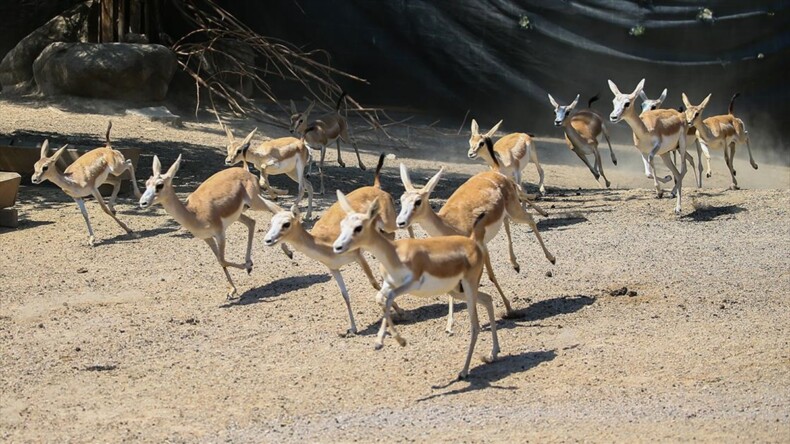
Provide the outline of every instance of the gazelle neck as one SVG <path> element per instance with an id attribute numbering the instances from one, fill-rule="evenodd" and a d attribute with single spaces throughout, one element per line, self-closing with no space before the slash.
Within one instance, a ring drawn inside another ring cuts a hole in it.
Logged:
<path id="1" fill-rule="evenodd" d="M 369 243 L 364 246 L 365 249 L 371 252 L 384 267 L 388 275 L 400 282 L 413 273 L 405 266 L 398 255 L 394 244 L 388 239 L 378 230 L 376 229 Z"/>
<path id="2" fill-rule="evenodd" d="M 571 121 L 571 117 L 564 119 L 563 126 L 566 134 L 574 147 L 578 149 L 583 147 L 587 144 L 581 137 L 577 130 L 572 126 Z"/>
<path id="3" fill-rule="evenodd" d="M 51 164 L 52 172 L 48 175 L 47 179 L 55 184 L 62 189 L 67 190 L 78 186 L 78 184 L 72 179 L 70 174 L 64 174 L 58 170 L 55 162 Z"/>
<path id="4" fill-rule="evenodd" d="M 419 217 L 415 218 L 414 222 L 419 223 L 422 228 L 432 237 L 454 235 L 460 234 L 452 226 L 448 225 L 442 217 L 440 217 L 430 206 L 426 211 L 420 212 L 422 213 Z M 426 198 L 425 204 L 429 205 Z"/>
<path id="5" fill-rule="evenodd" d="M 317 242 L 315 237 L 303 227 L 301 223 L 294 227 L 284 241 L 289 243 L 304 254 L 313 259 L 324 262 L 335 256 L 332 245 Z"/>
<path id="6" fill-rule="evenodd" d="M 650 132 L 642 120 L 635 112 L 636 107 L 630 107 L 624 112 L 623 118 L 626 122 L 631 128 L 634 134 L 638 140 L 648 140 L 651 136 Z"/>
<path id="7" fill-rule="evenodd" d="M 693 126 L 697 131 L 700 138 L 706 143 L 716 138 L 715 137 L 710 130 L 710 129 L 704 122 L 700 117 L 694 121 Z"/>
<path id="8" fill-rule="evenodd" d="M 187 206 L 180 200 L 171 186 L 165 186 L 160 193 L 159 201 L 167 213 L 172 217 L 183 227 L 191 231 L 195 228 L 197 228 L 198 222 L 195 214 L 187 208 Z"/>

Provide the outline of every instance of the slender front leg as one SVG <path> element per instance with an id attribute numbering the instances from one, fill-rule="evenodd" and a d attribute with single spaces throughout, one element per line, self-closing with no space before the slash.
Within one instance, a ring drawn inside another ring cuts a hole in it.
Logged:
<path id="1" fill-rule="evenodd" d="M 368 279 L 370 284 L 377 290 L 381 290 L 381 286 L 376 279 L 372 272 L 372 271 L 363 255 L 361 253 L 357 255 L 356 261 L 360 266 Z"/>
<path id="2" fill-rule="evenodd" d="M 647 156 L 647 163 L 650 169 L 650 173 L 654 179 L 654 185 L 656 190 L 657 196 L 659 198 L 663 196 L 663 191 L 659 183 L 653 162 L 655 156 L 660 149 L 660 143 L 656 142 L 650 152 Z M 671 179 L 668 175 L 666 179 Z"/>
<path id="3" fill-rule="evenodd" d="M 248 227 L 248 232 L 247 247 L 245 257 L 245 267 L 248 274 L 250 274 L 253 267 L 253 263 L 251 259 L 251 254 L 255 229 L 255 220 L 243 214 L 239 215 L 239 221 L 243 224 Z"/>
<path id="4" fill-rule="evenodd" d="M 538 184 L 541 195 L 545 195 L 544 176 L 544 171 L 538 160 L 537 152 L 534 146 L 530 146 L 529 149 L 529 153 L 531 161 L 535 164 L 539 177 L 539 184 Z"/>
<path id="5" fill-rule="evenodd" d="M 296 203 L 300 202 L 306 192 L 308 196 L 308 208 L 303 220 L 310 220 L 311 218 L 313 205 L 312 204 L 314 191 L 312 185 L 304 174 L 304 168 L 298 161 L 296 171 L 288 172 L 287 174 L 290 178 L 299 184 L 299 189 L 297 193 Z"/>
<path id="6" fill-rule="evenodd" d="M 503 224 L 508 242 L 508 250 L 511 264 L 514 270 L 518 273 L 520 272 L 520 266 L 517 260 L 516 256 L 514 252 L 511 234 L 509 220 L 506 216 L 503 221 Z"/>
<path id="7" fill-rule="evenodd" d="M 446 333 L 450 335 L 454 334 L 453 328 L 454 322 L 454 299 L 452 296 L 448 296 L 448 313 L 446 325 Z"/>
<path id="8" fill-rule="evenodd" d="M 337 154 L 337 160 L 339 165 L 344 168 L 346 164 L 342 161 L 341 154 L 340 143 L 340 139 L 339 136 L 336 140 Z"/>
<path id="9" fill-rule="evenodd" d="M 376 349 L 383 347 L 383 340 L 385 332 L 388 325 L 392 334 L 396 341 L 402 346 L 406 346 L 406 340 L 401 337 L 392 320 L 391 313 L 395 298 L 402 294 L 404 294 L 421 285 L 420 281 L 416 281 L 410 276 L 405 283 L 394 289 L 390 287 L 389 283 L 385 281 L 381 291 L 377 295 L 377 301 L 382 306 L 384 313 L 384 319 L 377 338 Z"/>
<path id="10" fill-rule="evenodd" d="M 512 310 L 510 302 L 503 292 L 494 274 L 492 265 L 491 265 L 489 252 L 487 250 L 485 253 L 485 267 L 489 280 L 492 282 L 499 293 L 502 299 L 506 309 L 506 316 L 512 315 Z"/>
<path id="11" fill-rule="evenodd" d="M 340 138 L 345 142 L 351 144 L 354 149 L 358 162 L 359 168 L 364 171 L 366 168 L 363 163 L 360 156 L 357 145 L 354 140 L 350 135 L 350 130 L 347 126 L 341 133 Z"/>
<path id="12" fill-rule="evenodd" d="M 86 223 L 88 230 L 89 234 L 89 238 L 88 243 L 90 247 L 94 246 L 94 242 L 95 238 L 94 235 L 84 201 L 82 198 L 75 198 L 75 201 L 80 209 Z"/>
<path id="13" fill-rule="evenodd" d="M 731 175 L 732 182 L 730 186 L 730 190 L 735 190 L 739 189 L 732 164 L 732 160 L 728 151 L 728 147 L 726 144 L 724 147 L 724 152 L 725 162 Z"/>
<path id="14" fill-rule="evenodd" d="M 323 195 L 325 194 L 324 181 L 323 168 L 326 150 L 326 147 L 322 145 L 321 148 L 321 153 L 319 165 L 318 170 L 319 168 L 320 182 L 320 194 Z"/>
<path id="15" fill-rule="evenodd" d="M 750 144 L 750 138 L 748 134 L 748 131 L 744 131 L 744 136 L 747 147 L 748 152 L 751 166 L 752 166 L 754 170 L 758 169 L 758 165 L 757 164 L 753 158 L 751 149 Z"/>
<path id="16" fill-rule="evenodd" d="M 600 153 L 596 145 L 592 147 L 594 153 L 595 163 L 597 169 L 601 176 L 604 180 L 606 188 L 610 188 L 610 182 L 605 176 L 603 171 L 601 158 Z"/>
<path id="17" fill-rule="evenodd" d="M 573 152 L 581 159 L 588 168 L 593 175 L 596 181 L 599 180 L 600 175 L 599 174 L 596 170 L 593 165 L 591 165 L 585 154 L 580 150 L 574 147 L 573 149 L 572 147 Z"/>
<path id="18" fill-rule="evenodd" d="M 117 214 L 117 213 L 114 207 L 121 185 L 121 180 L 117 178 L 113 179 L 110 179 L 105 182 L 106 183 L 113 185 L 113 189 L 108 203 L 108 207 L 113 214 Z"/>
<path id="19" fill-rule="evenodd" d="M 710 150 L 708 145 L 698 137 L 697 141 L 701 148 L 702 152 L 705 157 L 706 177 L 710 178 L 712 174 L 710 159 Z"/>
<path id="20" fill-rule="evenodd" d="M 412 227 L 410 226 L 407 227 L 407 232 L 410 238 L 413 239 L 415 238 L 414 232 Z"/>
<path id="21" fill-rule="evenodd" d="M 469 314 L 471 335 L 470 333 L 470 341 L 467 354 L 463 368 L 459 375 L 459 379 L 463 379 L 468 376 L 469 368 L 479 332 L 480 327 L 479 324 L 478 314 L 476 305 L 477 301 L 475 291 L 467 279 L 463 279 L 462 282 L 467 303 L 467 310 Z"/>
<path id="22" fill-rule="evenodd" d="M 492 350 L 490 355 L 483 360 L 488 363 L 495 361 L 500 351 L 500 348 L 498 340 L 496 321 L 493 304 L 493 298 L 488 294 L 478 290 L 477 293 L 477 298 L 478 304 L 483 305 L 486 309 L 490 327 L 492 334 Z"/>
<path id="23" fill-rule="evenodd" d="M 103 211 L 115 220 L 121 228 L 123 228 L 128 234 L 132 234 L 132 230 L 117 218 L 113 212 L 108 208 L 103 199 L 103 198 L 97 188 L 95 187 L 91 190 L 92 194 L 99 204 Z"/>
<path id="24" fill-rule="evenodd" d="M 350 321 L 350 327 L 347 331 L 347 335 L 354 335 L 357 333 L 357 329 L 354 318 L 353 312 L 351 307 L 350 300 L 346 287 L 341 274 L 339 270 L 329 270 L 335 279 L 339 287 L 347 308 L 348 314 Z"/>
<path id="25" fill-rule="evenodd" d="M 546 258 L 553 264 L 556 262 L 556 258 L 547 249 L 541 236 L 536 223 L 530 214 L 525 212 L 518 214 L 513 214 L 509 213 L 510 217 L 517 223 L 525 223 L 529 225 L 536 237 L 543 251 Z"/>
<path id="26" fill-rule="evenodd" d="M 236 287 L 227 269 L 227 266 L 224 262 L 223 254 L 221 254 L 216 242 L 214 238 L 207 238 L 203 240 L 208 244 L 218 261 L 221 266 L 224 273 L 229 284 L 229 288 L 226 297 L 228 300 L 232 300 L 237 293 Z"/>
<path id="27" fill-rule="evenodd" d="M 138 187 L 136 180 L 135 172 L 134 167 L 131 160 L 127 159 L 125 162 L 127 169 L 130 173 L 133 190 L 135 196 L 138 200 L 141 196 L 141 193 Z"/>

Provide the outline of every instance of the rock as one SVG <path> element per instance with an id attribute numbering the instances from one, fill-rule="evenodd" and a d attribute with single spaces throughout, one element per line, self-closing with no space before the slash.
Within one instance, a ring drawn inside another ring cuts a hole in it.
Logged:
<path id="1" fill-rule="evenodd" d="M 611 296 L 623 296 L 629 293 L 627 287 L 622 287 L 622 288 L 614 290 L 612 290 L 609 292 Z"/>
<path id="2" fill-rule="evenodd" d="M 55 17 L 21 40 L 12 50 L 7 53 L 0 63 L 0 84 L 5 92 L 12 90 L 24 90 L 31 85 L 34 77 L 33 64 L 44 49 L 54 42 L 74 42 L 86 39 L 89 13 L 94 1 L 90 0 L 76 6 L 60 15 Z"/>
<path id="3" fill-rule="evenodd" d="M 637 291 L 631 290 L 626 294 L 630 297 L 634 297 L 638 295 Z"/>
<path id="4" fill-rule="evenodd" d="M 547 271 L 545 274 L 546 277 L 553 277 L 553 275 L 552 271 Z"/>
<path id="5" fill-rule="evenodd" d="M 144 117 L 155 122 L 162 122 L 177 127 L 182 127 L 183 123 L 181 117 L 170 112 L 168 108 L 162 106 L 158 107 L 152 107 L 133 109 L 126 110 L 126 114 Z"/>
<path id="6" fill-rule="evenodd" d="M 107 43 L 105 44 L 55 42 L 46 47 L 33 64 L 34 77 L 38 86 L 45 95 L 70 95 L 108 99 L 115 99 L 139 101 L 159 101 L 164 99 L 170 82 L 176 69 L 176 55 L 165 46 L 150 44 Z"/>

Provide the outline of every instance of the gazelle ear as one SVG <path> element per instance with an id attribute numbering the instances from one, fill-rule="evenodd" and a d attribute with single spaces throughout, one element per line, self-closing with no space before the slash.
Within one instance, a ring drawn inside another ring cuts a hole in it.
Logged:
<path id="1" fill-rule="evenodd" d="M 491 137 L 496 133 L 503 122 L 503 120 L 501 120 L 485 134 L 485 137 Z"/>
<path id="2" fill-rule="evenodd" d="M 479 135 L 479 126 L 475 119 L 472 119 L 471 124 L 471 131 L 473 135 Z"/>
<path id="3" fill-rule="evenodd" d="M 645 82 L 645 81 L 644 77 L 638 84 L 633 92 L 630 96 L 635 99 L 639 92 L 643 90 Z"/>
<path id="4" fill-rule="evenodd" d="M 663 103 L 667 95 L 668 90 L 666 89 L 668 88 L 664 88 L 664 89 L 659 97 L 659 102 Z"/>
<path id="5" fill-rule="evenodd" d="M 280 212 L 285 211 L 282 208 L 272 201 L 269 200 L 265 198 L 261 197 L 262 200 L 267 209 L 273 214 L 276 214 Z"/>
<path id="6" fill-rule="evenodd" d="M 47 138 L 41 145 L 40 158 L 45 158 L 48 152 L 49 148 L 49 142 Z"/>
<path id="7" fill-rule="evenodd" d="M 154 155 L 153 159 L 152 170 L 153 176 L 159 176 L 161 173 L 161 164 L 160 160 L 157 155 Z"/>
<path id="8" fill-rule="evenodd" d="M 53 161 L 57 161 L 60 157 L 65 151 L 68 146 L 68 144 L 65 144 L 52 155 L 50 159 Z"/>
<path id="9" fill-rule="evenodd" d="M 682 100 L 684 105 L 687 109 L 691 107 L 692 107 L 686 94 L 683 91 L 682 96 Z"/>
<path id="10" fill-rule="evenodd" d="M 579 101 L 580 96 L 578 93 L 574 100 L 569 106 L 568 104 L 568 108 L 573 109 L 578 103 L 578 99 Z"/>
<path id="11" fill-rule="evenodd" d="M 241 145 L 243 146 L 249 143 L 255 134 L 257 130 L 257 127 L 256 127 L 246 136 Z"/>
<path id="12" fill-rule="evenodd" d="M 293 100 L 291 98 L 290 103 L 290 110 L 292 114 L 297 114 L 298 112 L 295 104 Z"/>
<path id="13" fill-rule="evenodd" d="M 340 190 L 337 190 L 337 194 L 338 202 L 346 214 L 353 214 L 357 212 L 355 211 L 346 197 Z"/>
<path id="14" fill-rule="evenodd" d="M 621 95 L 621 93 L 618 88 L 614 83 L 612 80 L 608 80 L 608 84 L 610 88 L 610 89 L 615 96 Z"/>
<path id="15" fill-rule="evenodd" d="M 645 101 L 649 100 L 644 91 L 640 91 L 639 94 L 640 98 L 644 101 Z"/>
<path id="16" fill-rule="evenodd" d="M 444 170 L 443 166 L 428 182 L 423 189 L 423 191 L 427 192 L 428 195 L 430 195 L 435 187 L 438 183 L 441 178 L 442 175 Z"/>
<path id="17" fill-rule="evenodd" d="M 221 125 L 226 134 L 227 137 L 231 143 L 234 141 L 234 137 L 232 132 L 231 131 L 225 124 L 221 123 Z"/>
<path id="18" fill-rule="evenodd" d="M 308 107 L 303 114 L 303 117 L 306 121 L 307 119 L 307 118 L 313 109 L 315 105 L 315 101 L 312 101 Z"/>
<path id="19" fill-rule="evenodd" d="M 181 154 L 180 153 L 177 159 L 171 166 L 167 172 L 166 176 L 170 178 L 173 178 L 179 169 L 182 158 Z"/>
<path id="20" fill-rule="evenodd" d="M 369 204 L 366 214 L 366 219 L 372 219 L 379 215 L 380 205 L 378 197 Z"/>
<path id="21" fill-rule="evenodd" d="M 409 176 L 407 168 L 402 162 L 400 165 L 400 172 L 401 180 L 407 192 L 414 191 L 414 187 Z"/>
<path id="22" fill-rule="evenodd" d="M 708 103 L 710 99 L 712 94 L 708 94 L 708 96 L 704 99 L 700 105 L 701 108 L 705 108 Z"/>
<path id="23" fill-rule="evenodd" d="M 295 218 L 298 219 L 301 213 L 298 206 L 298 202 L 294 202 L 290 208 L 290 211 Z"/>
<path id="24" fill-rule="evenodd" d="M 559 106 L 558 104 L 551 94 L 548 94 L 548 97 L 550 102 L 555 109 L 559 108 Z"/>

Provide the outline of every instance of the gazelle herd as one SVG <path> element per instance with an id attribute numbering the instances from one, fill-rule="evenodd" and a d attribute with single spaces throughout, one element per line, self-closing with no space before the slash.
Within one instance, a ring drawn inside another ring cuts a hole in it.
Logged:
<path id="1" fill-rule="evenodd" d="M 510 262 L 517 273 L 521 268 L 513 249 L 510 222 L 529 225 L 548 261 L 555 263 L 555 256 L 549 251 L 527 206 L 546 216 L 524 191 L 520 173 L 530 161 L 538 170 L 540 194 L 545 194 L 544 177 L 533 136 L 527 133 L 511 133 L 493 141 L 502 121 L 481 135 L 477 121 L 472 119 L 468 158 L 482 158 L 491 169 L 471 177 L 454 192 L 438 212 L 428 203 L 443 174 L 443 167 L 422 187 L 414 186 L 406 165 L 400 164 L 400 177 L 405 191 L 400 197 L 400 212 L 379 179 L 386 155 L 380 156 L 372 184 L 344 193 L 338 190 L 336 201 L 309 230 L 305 223 L 311 219 L 314 192 L 305 170 L 312 166 L 311 150 L 319 150 L 320 193 L 324 194 L 323 165 L 326 146 L 336 140 L 339 165 L 345 166 L 340 156 L 340 139 L 354 146 L 360 168 L 364 169 L 355 142 L 349 137 L 347 120 L 339 113 L 342 95 L 334 112 L 311 121 L 312 104 L 301 114 L 291 102 L 291 132 L 299 135 L 254 143 L 255 129 L 239 141 L 220 120 L 228 139 L 225 165 L 229 167 L 212 175 L 182 202 L 173 188 L 181 156 L 163 173 L 159 157 L 153 156 L 152 175 L 145 183 L 145 192 L 139 193 L 132 163 L 111 147 L 108 126 L 105 146 L 84 154 L 61 173 L 55 165 L 67 147 L 63 146 L 50 157 L 48 140 L 43 142 L 32 180 L 36 184 L 49 179 L 77 202 L 89 230 L 89 245 L 94 245 L 94 236 L 83 199 L 90 195 L 127 233 L 132 231 L 116 217 L 114 206 L 120 185 L 120 175 L 129 170 L 135 194 L 142 209 L 161 203 L 167 213 L 194 236 L 207 242 L 228 280 L 227 299 L 235 298 L 238 294 L 228 268 L 253 271 L 252 254 L 256 221 L 245 211 L 267 211 L 273 215 L 262 243 L 268 247 L 278 245 L 289 258 L 294 257 L 287 245 L 326 266 L 340 289 L 349 317 L 348 335 L 358 332 L 341 267 L 354 262 L 362 268 L 382 309 L 382 323 L 374 345 L 380 349 L 388 330 L 401 346 L 406 344 L 391 315 L 403 313 L 394 300 L 401 295 L 431 296 L 449 294 L 450 300 L 446 331 L 453 333 L 453 299 L 466 300 L 471 324 L 471 337 L 460 378 L 467 376 L 479 329 L 477 305 L 483 305 L 488 315 L 493 347 L 485 361 L 495 360 L 500 350 L 492 297 L 478 289 L 484 268 L 496 288 L 508 314 L 513 314 L 511 303 L 495 277 L 487 245 L 503 226 L 507 237 Z M 746 143 L 752 167 L 757 169 L 743 121 L 733 115 L 733 97 L 727 114 L 702 118 L 711 95 L 695 106 L 682 94 L 685 110 L 661 109 L 667 90 L 656 100 L 646 98 L 643 79 L 632 92 L 622 93 L 614 82 L 608 81 L 614 97 L 610 123 L 626 122 L 633 132 L 633 144 L 643 157 L 646 175 L 653 180 L 657 195 L 662 195 L 661 183 L 674 179 L 675 213 L 681 212 L 682 185 L 688 161 L 695 171 L 693 157 L 686 153 L 690 144 L 697 144 L 699 171 L 696 185 L 701 186 L 701 151 L 705 153 L 710 178 L 709 148 L 722 150 L 732 178 L 732 190 L 737 188 L 733 160 L 737 144 Z M 564 107 L 548 94 L 554 113 L 554 124 L 563 129 L 567 146 L 582 160 L 597 181 L 602 176 L 607 189 L 611 184 L 604 173 L 598 145 L 601 134 L 606 139 L 613 165 L 618 165 L 603 118 L 590 107 L 597 97 L 589 101 L 586 109 L 576 110 L 580 96 Z M 248 228 L 245 261 L 233 263 L 225 259 L 226 228 L 237 220 Z M 267 176 L 285 174 L 299 185 L 291 208 L 285 210 L 273 201 L 287 192 L 270 186 Z M 370 252 L 380 263 L 382 280 L 377 279 L 361 251 Z M 659 156 L 673 175 L 658 178 L 654 165 L 655 156 Z M 105 182 L 114 185 L 108 204 L 97 190 Z M 417 223 L 430 237 L 416 239 L 411 227 Z M 306 192 L 309 198 L 304 219 L 298 206 Z M 408 236 L 396 241 L 397 230 L 408 229 Z M 249 171 L 248 163 L 260 171 L 260 179 Z M 637 98 L 643 99 L 641 111 L 637 111 Z M 677 151 L 679 166 L 670 156 Z"/>

